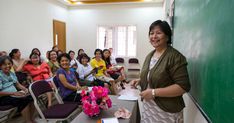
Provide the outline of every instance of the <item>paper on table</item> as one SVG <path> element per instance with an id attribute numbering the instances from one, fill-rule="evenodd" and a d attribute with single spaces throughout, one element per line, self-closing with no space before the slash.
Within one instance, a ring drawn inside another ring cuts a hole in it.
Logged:
<path id="1" fill-rule="evenodd" d="M 88 90 L 85 91 L 88 92 L 92 91 L 92 87 L 88 87 Z M 82 91 L 83 90 L 78 90 L 77 93 L 81 93 Z"/>
<path id="2" fill-rule="evenodd" d="M 118 119 L 116 118 L 103 118 L 102 121 L 102 123 L 119 123 Z"/>
<path id="3" fill-rule="evenodd" d="M 138 97 L 130 95 L 122 95 L 117 98 L 120 100 L 138 100 Z"/>

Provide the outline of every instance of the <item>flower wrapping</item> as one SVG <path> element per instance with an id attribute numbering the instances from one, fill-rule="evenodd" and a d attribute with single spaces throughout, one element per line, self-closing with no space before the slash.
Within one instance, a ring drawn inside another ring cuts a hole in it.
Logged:
<path id="1" fill-rule="evenodd" d="M 100 114 L 101 109 L 102 110 L 107 110 L 107 109 L 112 107 L 112 102 L 108 95 L 108 89 L 104 87 L 99 86 L 95 86 L 91 89 L 93 90 L 89 93 L 86 93 L 85 90 L 82 90 L 81 94 L 82 98 L 82 104 L 83 112 L 87 115 L 91 117 L 95 116 L 99 114 Z"/>

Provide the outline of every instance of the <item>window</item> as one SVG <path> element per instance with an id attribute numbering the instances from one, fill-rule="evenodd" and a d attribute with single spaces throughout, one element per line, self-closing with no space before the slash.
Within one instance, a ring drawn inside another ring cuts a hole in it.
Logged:
<path id="1" fill-rule="evenodd" d="M 113 48 L 113 53 L 115 56 L 128 57 L 136 57 L 136 26 L 100 26 L 98 27 L 97 38 L 97 47 L 101 49 L 104 49 Z"/>

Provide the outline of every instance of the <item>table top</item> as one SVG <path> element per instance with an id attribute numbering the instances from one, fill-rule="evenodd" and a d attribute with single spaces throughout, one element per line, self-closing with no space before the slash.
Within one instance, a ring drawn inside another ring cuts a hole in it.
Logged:
<path id="1" fill-rule="evenodd" d="M 110 109 L 106 110 L 102 110 L 99 116 L 91 118 L 87 116 L 87 115 L 82 112 L 70 123 L 97 123 L 98 120 L 102 118 L 110 118 L 114 117 L 114 113 L 119 109 L 117 108 L 123 107 L 129 110 L 132 114 L 133 115 L 129 118 L 131 119 L 118 119 L 119 123 L 134 123 L 131 121 L 135 120 L 134 121 L 136 120 L 132 118 L 136 118 L 136 115 L 138 106 L 137 105 L 137 101 L 130 101 L 120 100 L 119 101 L 118 96 L 116 96 L 110 95 L 110 97 L 112 101 L 112 107 Z"/>
<path id="2" fill-rule="evenodd" d="M 119 123 L 135 123 L 140 122 L 140 113 L 138 105 L 138 101 L 132 101 L 120 100 L 119 101 L 118 96 L 113 95 L 109 95 L 112 101 L 112 108 L 111 108 L 107 110 L 102 110 L 102 111 L 98 117 L 91 118 L 87 116 L 87 115 L 82 112 L 74 119 L 73 119 L 71 123 L 97 123 L 98 120 L 102 118 L 110 118 L 114 117 L 114 114 L 118 109 L 119 108 L 123 107 L 129 110 L 132 114 L 133 115 L 129 118 L 131 119 L 118 119 Z M 119 94 L 120 95 L 127 95 L 139 97 L 139 90 L 131 88 L 130 84 L 125 84 L 125 87 L 126 89 L 120 91 Z"/>

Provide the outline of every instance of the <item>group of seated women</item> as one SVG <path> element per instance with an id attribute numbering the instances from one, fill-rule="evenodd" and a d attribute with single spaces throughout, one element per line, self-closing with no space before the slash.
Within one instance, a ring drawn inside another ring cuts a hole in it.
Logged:
<path id="1" fill-rule="evenodd" d="M 107 88 L 110 90 L 110 94 L 118 94 L 118 82 L 122 82 L 126 81 L 123 67 L 116 67 L 112 64 L 111 59 L 111 52 L 107 49 L 103 50 L 97 48 L 94 53 L 94 58 L 90 59 L 90 57 L 86 54 L 85 54 L 83 49 L 79 50 L 77 58 L 75 58 L 75 51 L 69 51 L 69 53 L 60 53 L 55 48 L 47 52 L 47 59 L 41 57 L 41 53 L 38 48 L 34 48 L 30 54 L 29 59 L 25 59 L 21 58 L 21 53 L 19 49 L 13 49 L 9 55 L 10 56 L 1 56 L 0 59 L 0 106 L 8 105 L 12 105 L 18 108 L 18 110 L 23 116 L 27 123 L 35 122 L 33 116 L 34 108 L 32 104 L 32 100 L 31 96 L 26 96 L 23 98 L 17 98 L 13 96 L 17 96 L 28 93 L 27 85 L 22 84 L 22 81 L 28 80 L 32 83 L 42 80 L 46 80 L 54 76 L 55 85 L 50 83 L 51 87 L 56 86 L 59 90 L 61 96 L 64 101 L 74 101 L 80 103 L 81 98 L 79 94 L 77 96 L 77 91 L 80 90 L 87 89 L 87 86 L 102 86 Z M 48 100 L 47 105 L 48 109 L 52 104 L 52 100 L 53 96 L 51 92 L 46 94 Z M 123 85 L 120 86 L 124 89 Z"/>

